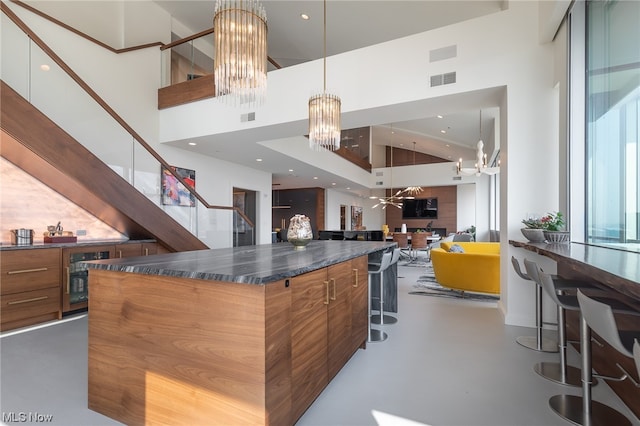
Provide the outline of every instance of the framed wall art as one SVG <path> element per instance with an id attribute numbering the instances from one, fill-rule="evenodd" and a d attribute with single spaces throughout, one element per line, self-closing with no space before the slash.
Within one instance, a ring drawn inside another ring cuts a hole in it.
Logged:
<path id="1" fill-rule="evenodd" d="M 161 197 L 163 205 L 184 206 L 195 207 L 195 196 L 189 192 L 181 182 L 165 167 L 161 165 L 161 181 L 162 193 Z M 172 170 L 178 175 L 190 186 L 195 189 L 195 171 L 188 169 L 171 166 Z"/>

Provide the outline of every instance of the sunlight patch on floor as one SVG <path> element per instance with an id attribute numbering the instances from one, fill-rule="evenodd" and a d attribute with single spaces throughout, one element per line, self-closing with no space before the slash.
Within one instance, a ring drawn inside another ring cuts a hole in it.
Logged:
<path id="1" fill-rule="evenodd" d="M 378 426 L 429 426 L 429 425 L 404 418 L 375 410 L 372 410 L 372 414 Z"/>

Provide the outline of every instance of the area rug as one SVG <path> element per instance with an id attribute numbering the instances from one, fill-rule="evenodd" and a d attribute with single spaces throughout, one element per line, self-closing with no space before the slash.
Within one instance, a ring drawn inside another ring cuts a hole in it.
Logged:
<path id="1" fill-rule="evenodd" d="M 442 297 L 478 301 L 495 302 L 499 300 L 499 296 L 479 293 L 468 292 L 464 292 L 443 287 L 436 281 L 431 264 L 429 264 L 426 269 L 425 274 L 419 277 L 417 281 L 413 286 L 414 289 L 408 293 L 414 295 L 429 296 Z"/>

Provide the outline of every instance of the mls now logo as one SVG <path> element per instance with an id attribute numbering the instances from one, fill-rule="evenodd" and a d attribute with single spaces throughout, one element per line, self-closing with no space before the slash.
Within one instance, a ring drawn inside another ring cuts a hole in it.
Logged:
<path id="1" fill-rule="evenodd" d="M 13 422 L 29 422 L 33 423 L 44 422 L 51 422 L 53 418 L 53 414 L 43 414 L 36 412 L 2 412 L 2 423 Z"/>

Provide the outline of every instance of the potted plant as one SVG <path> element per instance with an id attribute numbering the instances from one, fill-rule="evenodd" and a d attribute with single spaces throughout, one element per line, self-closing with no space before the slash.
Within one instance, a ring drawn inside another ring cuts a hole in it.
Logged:
<path id="1" fill-rule="evenodd" d="M 522 233 L 528 241 L 536 243 L 545 241 L 544 230 L 544 225 L 540 218 L 534 217 L 530 217 L 530 218 L 522 220 L 522 222 L 525 226 L 525 228 L 521 228 Z"/>
<path id="2" fill-rule="evenodd" d="M 540 219 L 543 224 L 544 234 L 545 238 L 548 243 L 565 243 L 570 241 L 570 235 L 569 231 L 564 230 L 565 226 L 565 218 L 561 212 L 549 213 Z"/>

